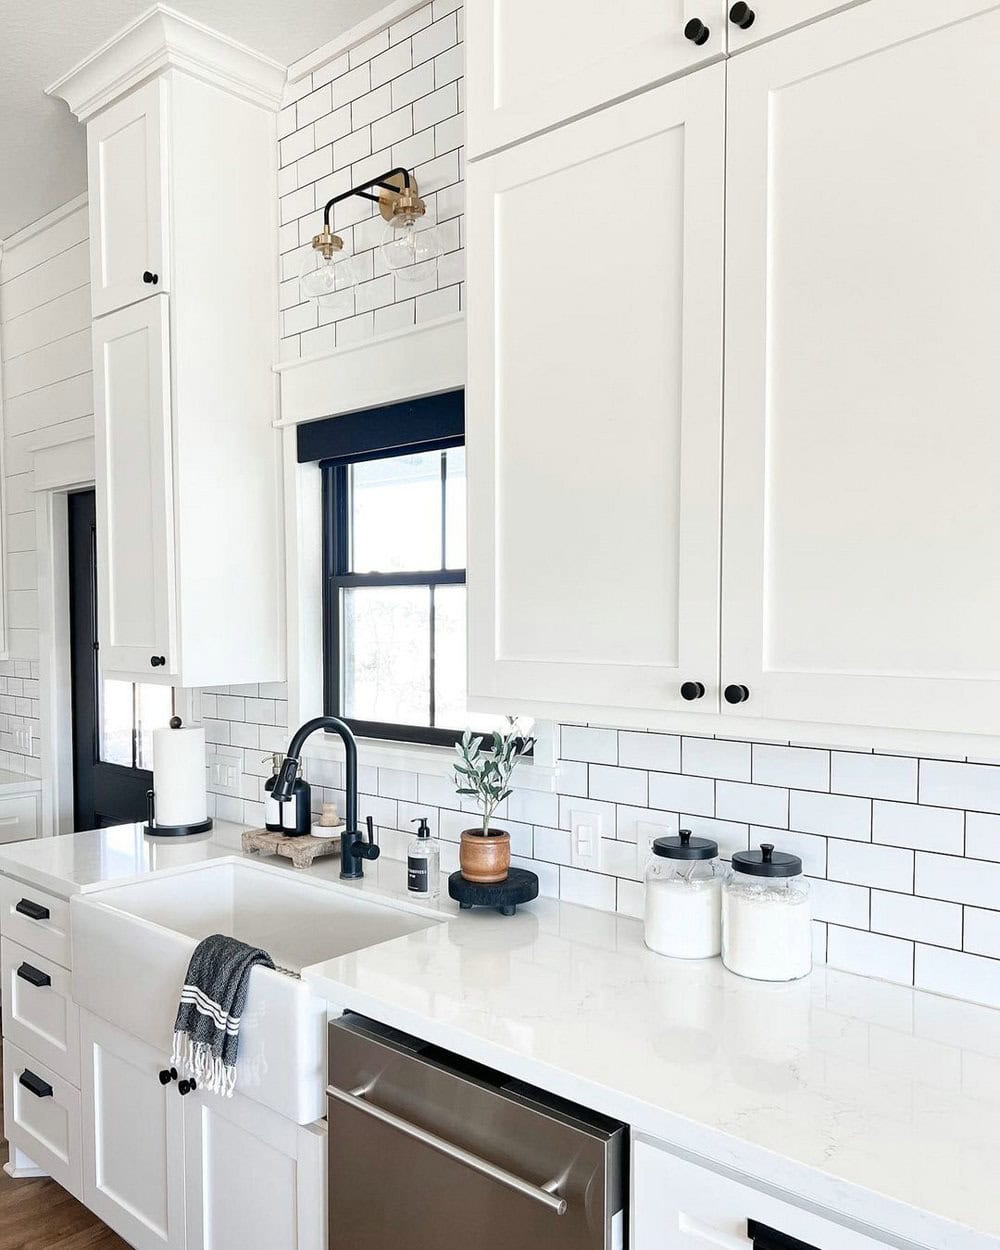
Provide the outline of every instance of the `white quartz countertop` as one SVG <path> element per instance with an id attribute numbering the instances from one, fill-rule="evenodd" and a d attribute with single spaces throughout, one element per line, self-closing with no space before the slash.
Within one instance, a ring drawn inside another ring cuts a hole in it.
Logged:
<path id="1" fill-rule="evenodd" d="M 772 985 L 740 980 L 715 961 L 666 960 L 645 949 L 638 921 L 541 898 L 509 919 L 487 911 L 461 912 L 446 899 L 436 906 L 442 924 L 302 970 L 304 979 L 336 1008 L 351 1008 L 622 1120 L 638 1131 L 783 1194 L 877 1229 L 890 1244 L 945 1250 L 997 1250 L 1000 1241 L 1000 1012 L 823 968 L 796 984 Z M 64 897 L 238 855 L 241 826 L 218 822 L 211 835 L 174 842 L 145 838 L 138 825 L 0 847 L 0 871 Z M 366 866 L 364 882 L 340 883 L 336 857 L 309 869 L 310 881 L 406 906 L 405 865 L 384 858 Z M 296 872 L 286 861 L 269 859 L 275 870 Z"/>

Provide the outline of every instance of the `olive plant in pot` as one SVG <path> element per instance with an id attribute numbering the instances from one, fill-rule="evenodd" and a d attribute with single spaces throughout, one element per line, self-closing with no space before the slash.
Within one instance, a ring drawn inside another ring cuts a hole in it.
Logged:
<path id="1" fill-rule="evenodd" d="M 533 749 L 535 739 L 524 736 L 513 718 L 508 718 L 506 732 L 476 737 L 467 729 L 456 749 L 460 762 L 455 765 L 456 786 L 459 796 L 475 799 L 482 815 L 482 825 L 462 832 L 460 842 L 460 871 L 465 880 L 482 884 L 494 884 L 506 880 L 510 865 L 510 837 L 508 832 L 493 827 L 491 823 L 497 808 L 512 793 L 511 780 L 516 763 Z"/>

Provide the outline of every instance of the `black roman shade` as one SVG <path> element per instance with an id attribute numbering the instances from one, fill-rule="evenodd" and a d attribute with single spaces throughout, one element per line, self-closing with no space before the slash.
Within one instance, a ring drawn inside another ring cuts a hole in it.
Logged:
<path id="1" fill-rule="evenodd" d="M 334 465 L 454 446 L 464 441 L 464 391 L 458 390 L 305 423 L 297 427 L 297 458 L 299 463 L 321 462 Z"/>

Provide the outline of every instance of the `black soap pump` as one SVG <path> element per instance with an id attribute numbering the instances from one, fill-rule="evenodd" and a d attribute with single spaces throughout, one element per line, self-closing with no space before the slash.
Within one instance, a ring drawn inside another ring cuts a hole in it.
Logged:
<path id="1" fill-rule="evenodd" d="M 300 762 L 289 799 L 280 803 L 281 813 L 281 832 L 287 837 L 308 835 L 312 825 L 311 796 L 311 787 L 302 775 L 302 766 Z"/>

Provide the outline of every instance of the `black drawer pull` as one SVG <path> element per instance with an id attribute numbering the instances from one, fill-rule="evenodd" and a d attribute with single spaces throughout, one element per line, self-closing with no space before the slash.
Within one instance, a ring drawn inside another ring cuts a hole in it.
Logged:
<path id="1" fill-rule="evenodd" d="M 30 1071 L 26 1069 L 19 1078 L 19 1084 L 40 1099 L 53 1096 L 53 1090 L 52 1086 Z"/>
<path id="2" fill-rule="evenodd" d="M 754 1250 L 818 1250 L 818 1248 L 772 1228 L 752 1219 L 747 1220 L 747 1236 L 751 1240 Z"/>
<path id="3" fill-rule="evenodd" d="M 51 985 L 51 977 L 47 974 L 25 962 L 20 965 L 17 972 L 17 976 L 34 986 L 38 988 L 47 987 Z"/>
<path id="4" fill-rule="evenodd" d="M 23 898 L 15 905 L 15 911 L 27 917 L 37 921 L 41 921 L 50 919 L 50 913 L 49 909 L 28 899 Z"/>

